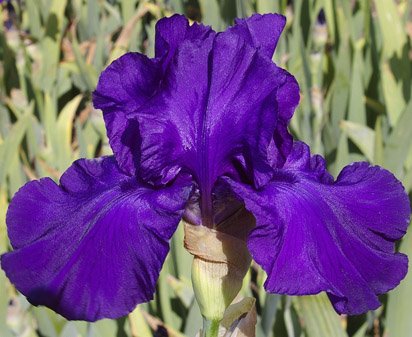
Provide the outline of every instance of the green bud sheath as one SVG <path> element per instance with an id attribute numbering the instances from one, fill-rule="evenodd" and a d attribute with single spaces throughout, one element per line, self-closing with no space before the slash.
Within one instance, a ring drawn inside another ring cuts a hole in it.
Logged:
<path id="1" fill-rule="evenodd" d="M 202 226 L 196 226 L 185 222 L 185 247 L 194 257 L 192 268 L 192 279 L 195 296 L 200 308 L 200 310 L 204 318 L 210 321 L 221 321 L 225 311 L 240 291 L 243 279 L 249 268 L 251 260 L 245 241 L 225 233 Z"/>

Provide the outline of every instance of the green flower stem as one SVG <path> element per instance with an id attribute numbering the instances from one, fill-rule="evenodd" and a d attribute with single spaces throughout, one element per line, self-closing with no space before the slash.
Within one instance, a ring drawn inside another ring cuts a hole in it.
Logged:
<path id="1" fill-rule="evenodd" d="M 203 323 L 202 336 L 200 337 L 218 337 L 219 328 L 220 322 L 219 320 L 209 320 L 205 318 L 203 318 Z"/>

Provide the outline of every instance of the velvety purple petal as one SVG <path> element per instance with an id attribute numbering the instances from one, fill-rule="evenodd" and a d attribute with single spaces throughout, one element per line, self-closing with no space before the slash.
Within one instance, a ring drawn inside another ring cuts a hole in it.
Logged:
<path id="1" fill-rule="evenodd" d="M 243 38 L 230 30 L 216 37 L 213 53 L 212 74 L 209 95 L 209 101 L 204 122 L 209 133 L 208 138 L 211 168 L 215 173 L 213 179 L 230 170 L 223 165 L 230 167 L 234 157 L 243 157 L 251 177 L 257 185 L 262 185 L 270 178 L 271 170 L 267 160 L 269 146 L 283 106 L 279 98 L 279 94 L 292 76 L 272 63 L 271 61 L 260 56 L 259 49 L 250 48 Z"/>
<path id="2" fill-rule="evenodd" d="M 189 27 L 189 22 L 184 16 L 175 14 L 169 18 L 164 19 L 160 20 L 156 23 L 155 48 L 155 57 L 161 57 L 168 53 L 174 54 L 174 52 L 178 46 L 184 39 L 187 31 Z"/>
<path id="3" fill-rule="evenodd" d="M 102 110 L 106 126 L 108 138 L 118 163 L 122 170 L 129 174 L 134 174 L 136 169 L 135 164 L 139 149 L 139 134 L 137 129 L 133 129 L 129 127 L 127 117 L 139 108 L 139 107 L 151 97 L 158 86 L 162 76 L 161 69 L 158 61 L 152 60 L 141 54 L 137 53 L 128 53 L 113 62 L 101 73 L 97 87 L 93 94 L 93 102 L 95 107 Z"/>
<path id="4" fill-rule="evenodd" d="M 208 26 L 201 24 L 194 22 L 191 26 L 185 16 L 177 14 L 174 14 L 173 16 L 159 20 L 156 25 L 155 46 L 155 54 L 156 58 L 165 58 L 162 62 L 167 65 L 181 43 L 186 40 L 205 40 L 209 34 L 213 35 L 216 33 Z"/>
<path id="5" fill-rule="evenodd" d="M 254 47 L 239 34 L 231 30 L 215 35 L 209 34 L 206 39 L 188 40 L 181 42 L 171 62 L 166 76 L 159 91 L 135 113 L 141 133 L 140 173 L 144 179 L 162 183 L 166 182 L 182 169 L 190 171 L 194 175 L 206 194 L 210 193 L 213 184 L 218 176 L 233 171 L 234 161 L 240 161 L 256 185 L 261 185 L 270 179 L 272 169 L 268 161 L 268 147 L 272 140 L 278 119 L 290 118 L 291 113 L 298 103 L 299 93 L 297 83 L 292 76 L 272 63 L 270 59 L 262 56 L 258 48 Z"/>
<path id="6" fill-rule="evenodd" d="M 286 76 L 286 80 L 277 93 L 278 112 L 276 128 L 273 135 L 273 139 L 270 145 L 268 152 L 269 161 L 274 168 L 282 167 L 286 159 L 293 148 L 293 138 L 287 129 L 294 112 L 300 101 L 300 93 L 299 86 L 295 78 L 284 70 Z"/>
<path id="7" fill-rule="evenodd" d="M 156 184 L 166 184 L 182 169 L 193 173 L 205 194 L 209 194 L 218 175 L 235 171 L 234 166 L 241 167 L 258 187 L 270 179 L 273 166 L 280 166 L 291 147 L 292 139 L 287 130 L 287 125 L 299 100 L 299 88 L 293 76 L 273 64 L 268 56 L 274 49 L 286 20 L 280 15 L 256 15 L 248 19 L 238 21 L 236 25 L 225 32 L 217 34 L 209 27 L 197 24 L 189 25 L 188 20 L 179 14 L 159 21 L 156 27 L 156 60 L 150 60 L 139 54 L 128 54 L 116 61 L 102 73 L 94 98 L 95 106 L 103 110 L 109 137 L 115 156 L 122 170 L 130 174 L 137 172 L 144 180 Z"/>
<path id="8" fill-rule="evenodd" d="M 260 49 L 261 53 L 270 58 L 272 57 L 281 34 L 286 23 L 286 19 L 284 16 L 277 14 L 255 14 L 250 17 L 243 19 L 236 19 L 235 21 L 236 25 L 231 28 L 233 32 L 239 34 L 254 47 Z"/>
<path id="9" fill-rule="evenodd" d="M 204 40 L 198 40 L 194 42 L 190 40 L 183 41 L 177 50 L 160 89 L 149 101 L 136 112 L 135 117 L 139 123 L 142 142 L 141 147 L 140 175 L 146 180 L 159 180 L 164 184 L 175 176 L 182 166 L 182 161 L 195 163 L 197 159 L 193 149 L 197 148 L 198 136 L 201 131 L 201 120 L 203 116 L 208 84 L 208 61 L 209 55 L 215 37 L 211 35 Z"/>
<path id="10" fill-rule="evenodd" d="M 152 299 L 160 269 L 169 250 L 168 241 L 174 232 L 181 217 L 191 189 L 189 180 L 181 177 L 171 185 L 162 189 L 155 189 L 139 184 L 136 179 L 123 174 L 112 156 L 96 160 L 78 160 L 66 171 L 58 185 L 48 178 L 30 182 L 17 192 L 10 205 L 7 215 L 8 232 L 14 251 L 1 256 L 2 267 L 13 284 L 35 305 L 46 305 L 69 319 L 79 319 L 91 321 L 103 318 L 114 318 L 127 314 L 139 303 Z"/>
<path id="11" fill-rule="evenodd" d="M 128 53 L 116 60 L 104 70 L 100 76 L 98 84 L 93 96 L 93 102 L 95 107 L 102 110 L 110 143 L 117 161 L 122 170 L 129 174 L 134 174 L 140 158 L 140 137 L 138 127 L 135 121 L 129 122 L 128 118 L 159 89 L 160 84 L 164 77 L 169 63 L 180 44 L 186 40 L 201 40 L 214 33 L 210 27 L 197 24 L 189 25 L 188 21 L 183 15 L 176 15 L 159 20 L 156 26 L 156 59 L 150 59 L 145 55 L 137 53 Z"/>
<path id="12" fill-rule="evenodd" d="M 396 286 L 406 275 L 408 262 L 407 257 L 394 251 L 394 242 L 405 234 L 409 222 L 410 210 L 409 200 L 400 182 L 390 173 L 382 168 L 363 163 L 356 163 L 346 167 L 334 183 L 324 183 L 322 176 L 314 175 L 312 171 L 322 171 L 322 164 L 316 156 L 314 160 L 291 161 L 286 165 L 289 169 L 278 170 L 271 183 L 259 190 L 231 181 L 232 190 L 245 202 L 246 208 L 253 213 L 256 219 L 256 227 L 251 233 L 248 243 L 252 255 L 268 274 L 268 278 L 265 284 L 266 289 L 271 292 L 293 295 L 306 295 L 326 291 L 338 313 L 358 314 L 380 306 L 377 295 L 387 292 Z M 313 166 L 301 169 L 308 162 Z M 306 157 L 305 149 L 299 145 Z"/>
<path id="13" fill-rule="evenodd" d="M 333 183 L 333 178 L 327 170 L 325 160 L 322 156 L 318 155 L 311 155 L 309 146 L 301 141 L 294 141 L 292 148 L 290 151 L 286 160 L 282 165 L 282 169 L 286 170 L 295 171 L 301 171 L 305 173 L 303 174 L 310 175 L 313 179 L 324 183 L 329 184 Z"/>
<path id="14" fill-rule="evenodd" d="M 276 127 L 273 136 L 273 141 L 269 147 L 269 159 L 272 163 L 273 167 L 281 167 L 292 148 L 293 143 L 293 139 L 287 128 L 300 99 L 299 86 L 295 78 L 285 70 L 286 82 L 281 86 L 277 92 L 277 97 L 278 113 Z M 271 58 L 286 23 L 286 18 L 278 14 L 255 14 L 250 17 L 243 19 L 236 19 L 236 25 L 230 28 L 234 32 L 241 35 L 247 41 L 267 57 Z"/>

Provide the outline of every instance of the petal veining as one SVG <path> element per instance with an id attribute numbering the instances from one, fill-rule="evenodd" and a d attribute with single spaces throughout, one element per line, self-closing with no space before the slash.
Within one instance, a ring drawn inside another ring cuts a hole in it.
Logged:
<path id="1" fill-rule="evenodd" d="M 135 116 L 140 126 L 142 140 L 140 163 L 141 174 L 144 179 L 153 181 L 160 179 L 161 184 L 169 180 L 181 169 L 190 171 L 196 178 L 201 188 L 210 192 L 217 177 L 233 170 L 234 161 L 240 161 L 256 185 L 261 185 L 270 179 L 272 170 L 268 158 L 268 149 L 276 129 L 278 118 L 289 119 L 299 100 L 299 89 L 294 77 L 273 64 L 269 58 L 263 56 L 259 47 L 253 45 L 234 28 L 202 40 L 186 40 L 180 44 L 169 66 L 167 74 L 158 92 L 140 108 L 136 112 Z"/>
<path id="2" fill-rule="evenodd" d="M 102 72 L 96 89 L 93 93 L 93 103 L 95 107 L 102 110 L 106 126 L 108 138 L 114 154 L 121 169 L 128 174 L 134 174 L 136 170 L 136 161 L 138 157 L 139 149 L 139 133 L 135 124 L 130 125 L 128 121 L 128 116 L 138 109 L 139 107 L 151 97 L 157 88 L 162 78 L 161 65 L 157 60 L 152 60 L 144 55 L 137 53 L 127 53 L 115 61 Z"/>
<path id="3" fill-rule="evenodd" d="M 250 17 L 245 19 L 235 19 L 236 25 L 230 29 L 234 30 L 237 34 L 241 34 L 243 38 L 256 48 L 260 49 L 260 52 L 267 57 L 272 58 L 274 52 L 281 34 L 286 23 L 286 19 L 284 16 L 277 14 L 255 14 Z"/>
<path id="4" fill-rule="evenodd" d="M 176 15 L 159 21 L 156 28 L 156 59 L 148 60 L 143 57 L 132 65 L 135 69 L 144 68 L 142 77 L 132 76 L 126 78 L 132 80 L 126 86 L 116 79 L 123 76 L 119 73 L 129 71 L 127 64 L 116 66 L 117 61 L 104 72 L 95 95 L 95 104 L 104 111 L 109 136 L 116 158 L 124 172 L 132 173 L 137 169 L 138 175 L 147 182 L 157 185 L 167 184 L 181 170 L 190 171 L 206 195 L 210 193 L 218 176 L 241 168 L 257 187 L 264 184 L 271 178 L 273 162 L 283 162 L 275 157 L 285 156 L 291 145 L 291 138 L 287 131 L 287 124 L 299 100 L 299 89 L 294 77 L 271 62 L 270 56 L 273 52 L 285 23 L 284 17 L 270 14 L 237 21 L 236 25 L 221 33 L 216 33 L 208 27 L 196 24 L 190 25 L 184 17 Z M 133 103 L 133 90 L 138 93 L 139 98 Z M 117 78 L 110 82 L 112 67 Z M 114 97 L 120 88 L 121 99 Z M 154 79 L 146 79 L 152 71 Z M 141 87 L 145 89 L 145 94 L 141 94 Z M 109 99 L 102 103 L 103 96 Z M 110 93 L 105 96 L 103 91 Z"/>
<path id="5" fill-rule="evenodd" d="M 168 241 L 178 225 L 191 189 L 189 181 L 180 177 L 172 185 L 159 190 L 139 184 L 136 179 L 123 175 L 112 156 L 97 160 L 78 160 L 66 171 L 58 185 L 48 178 L 30 182 L 17 192 L 10 205 L 7 215 L 8 234 L 14 250 L 1 256 L 2 267 L 13 284 L 35 305 L 46 305 L 69 319 L 79 319 L 91 321 L 103 318 L 113 318 L 125 315 L 139 303 L 152 299 L 160 269 L 169 250 Z"/>
<path id="6" fill-rule="evenodd" d="M 409 200 L 400 182 L 390 173 L 382 168 L 363 163 L 356 163 L 346 167 L 334 183 L 324 173 L 324 163 L 317 157 L 312 157 L 308 166 L 302 161 L 293 163 L 289 161 L 284 169 L 278 170 L 271 182 L 259 191 L 234 181 L 229 182 L 235 194 L 244 200 L 246 208 L 253 213 L 256 219 L 256 227 L 251 233 L 248 244 L 253 257 L 264 269 L 269 276 L 265 284 L 266 289 L 271 292 L 293 295 L 308 295 L 326 291 L 338 313 L 357 314 L 376 308 L 380 305 L 377 296 L 394 288 L 406 275 L 408 262 L 407 257 L 399 253 L 395 253 L 394 242 L 404 235 L 409 222 L 410 211 Z"/>
<path id="7" fill-rule="evenodd" d="M 116 159 L 121 169 L 128 174 L 134 174 L 139 160 L 140 142 L 140 136 L 136 123 L 127 121 L 130 115 L 155 94 L 165 76 L 169 64 L 180 44 L 187 40 L 201 40 L 214 33 L 210 27 L 198 24 L 189 25 L 187 19 L 180 15 L 173 15 L 172 17 L 158 21 L 156 28 L 156 44 L 155 48 L 156 58 L 152 59 L 140 53 L 128 53 L 113 62 L 101 73 L 97 87 L 93 94 L 93 102 L 95 107 L 102 110 L 107 130 L 107 134 Z"/>
<path id="8" fill-rule="evenodd" d="M 181 15 L 176 14 L 168 18 L 160 20 L 156 25 L 155 48 L 155 54 L 156 58 L 165 58 L 162 62 L 164 65 L 164 69 L 168 65 L 170 61 L 180 44 L 186 40 L 205 40 L 210 35 L 215 35 L 215 33 L 211 27 L 196 23 L 196 22 L 191 25 L 185 17 Z"/>

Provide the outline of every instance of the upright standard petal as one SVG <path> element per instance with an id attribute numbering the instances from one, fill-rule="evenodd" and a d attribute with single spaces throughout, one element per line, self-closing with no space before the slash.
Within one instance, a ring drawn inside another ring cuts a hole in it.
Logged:
<path id="1" fill-rule="evenodd" d="M 136 161 L 138 157 L 139 149 L 139 133 L 136 124 L 128 123 L 128 116 L 138 109 L 139 107 L 151 97 L 158 86 L 162 77 L 161 66 L 158 61 L 150 59 L 144 55 L 137 53 L 127 53 L 112 63 L 100 76 L 98 84 L 96 89 L 93 93 L 93 103 L 95 107 L 102 110 L 106 126 L 109 141 L 117 161 L 121 169 L 126 173 L 131 175 L 135 173 L 136 169 Z"/>
<path id="2" fill-rule="evenodd" d="M 17 192 L 10 205 L 7 215 L 8 232 L 14 251 L 4 254 L 1 258 L 2 267 L 13 284 L 35 305 L 46 305 L 69 319 L 78 319 L 93 321 L 103 318 L 115 318 L 127 314 L 139 303 L 152 299 L 160 269 L 169 250 L 168 241 L 175 230 L 182 214 L 191 189 L 189 180 L 181 177 L 171 185 L 159 190 L 139 184 L 136 179 L 123 174 L 112 156 L 101 159 L 77 161 L 64 173 L 58 185 L 48 178 L 30 182 Z"/>
<path id="3" fill-rule="evenodd" d="M 409 222 L 410 211 L 409 200 L 400 182 L 389 172 L 381 168 L 364 163 L 356 163 L 346 167 L 334 183 L 324 169 L 324 163 L 319 156 L 301 160 L 299 156 L 288 160 L 284 168 L 277 171 L 272 181 L 262 189 L 256 190 L 249 186 L 227 180 L 235 193 L 244 201 L 246 207 L 256 217 L 256 226 L 249 238 L 248 245 L 253 257 L 264 269 L 268 275 L 265 287 L 270 292 L 292 295 L 308 295 L 326 291 L 338 313 L 357 314 L 376 308 L 380 305 L 377 296 L 394 288 L 404 277 L 407 271 L 407 256 L 395 252 L 393 243 L 404 235 Z M 306 150 L 301 144 L 294 148 L 304 155 Z"/>
<path id="4" fill-rule="evenodd" d="M 109 141 L 117 161 L 121 169 L 128 174 L 135 174 L 138 160 L 139 162 L 140 140 L 138 126 L 135 121 L 128 121 L 129 117 L 158 90 L 167 70 L 168 65 L 179 45 L 186 40 L 199 39 L 210 34 L 215 34 L 210 27 L 196 24 L 190 26 L 186 18 L 180 15 L 175 15 L 170 18 L 160 20 L 156 26 L 156 59 L 151 59 L 141 53 L 128 53 L 113 62 L 102 72 L 96 89 L 93 94 L 93 102 L 95 107 L 102 110 L 107 130 Z"/>
<path id="5" fill-rule="evenodd" d="M 293 138 L 288 129 L 288 125 L 300 100 L 300 91 L 299 86 L 295 78 L 290 74 L 285 71 L 286 81 L 279 89 L 277 93 L 278 114 L 276 128 L 273 135 L 273 139 L 269 147 L 268 153 L 269 161 L 274 168 L 282 167 L 289 154 L 293 149 Z"/>
<path id="6" fill-rule="evenodd" d="M 114 62 L 102 75 L 94 97 L 95 106 L 103 110 L 108 129 L 108 133 L 116 158 L 124 172 L 133 173 L 136 167 L 143 179 L 157 185 L 166 184 L 181 170 L 190 171 L 208 195 L 218 175 L 235 171 L 240 166 L 257 185 L 262 185 L 270 179 L 272 162 L 267 153 L 284 153 L 283 147 L 292 144 L 286 126 L 299 100 L 299 89 L 294 77 L 273 64 L 269 56 L 273 51 L 286 21 L 279 15 L 255 15 L 248 19 L 239 20 L 235 26 L 222 33 L 217 34 L 208 27 L 196 24 L 190 25 L 185 17 L 176 15 L 159 21 L 156 27 L 156 60 L 149 60 L 136 53 Z M 282 137 L 275 137 L 277 129 L 282 130 Z M 132 75 L 124 75 L 130 71 Z"/>
<path id="7" fill-rule="evenodd" d="M 145 179 L 165 183 L 181 169 L 190 171 L 196 178 L 201 188 L 209 193 L 217 177 L 233 170 L 234 162 L 239 161 L 257 185 L 261 185 L 270 178 L 272 170 L 268 161 L 268 148 L 272 140 L 277 123 L 277 116 L 290 115 L 298 103 L 299 91 L 296 82 L 292 76 L 272 63 L 270 59 L 263 56 L 259 47 L 251 44 L 250 39 L 234 29 L 215 35 L 210 34 L 205 38 L 182 41 L 175 53 L 161 87 L 155 95 L 136 111 L 135 115 L 141 134 L 140 172 Z M 290 88 L 290 82 L 294 82 L 294 88 Z"/>
<path id="8" fill-rule="evenodd" d="M 255 14 L 250 17 L 245 19 L 236 19 L 235 21 L 236 25 L 230 29 L 239 34 L 254 47 L 259 49 L 262 54 L 270 58 L 272 58 L 279 39 L 286 23 L 286 19 L 284 16 L 277 14 Z"/>
<path id="9" fill-rule="evenodd" d="M 175 14 L 169 18 L 165 18 L 158 21 L 156 25 L 155 46 L 155 54 L 156 58 L 162 58 L 163 68 L 166 68 L 180 44 L 186 40 L 205 40 L 210 35 L 214 35 L 215 33 L 210 26 L 206 26 L 202 24 L 194 23 L 190 25 L 187 19 L 182 15 Z"/>

